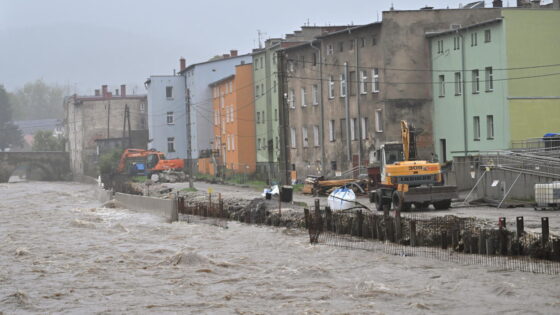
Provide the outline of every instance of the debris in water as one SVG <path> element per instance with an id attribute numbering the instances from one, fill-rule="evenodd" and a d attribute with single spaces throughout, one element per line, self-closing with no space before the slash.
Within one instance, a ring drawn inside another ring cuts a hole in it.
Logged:
<path id="1" fill-rule="evenodd" d="M 29 250 L 27 248 L 23 247 L 19 248 L 17 248 L 15 252 L 15 255 L 18 256 L 24 256 L 29 254 Z"/>

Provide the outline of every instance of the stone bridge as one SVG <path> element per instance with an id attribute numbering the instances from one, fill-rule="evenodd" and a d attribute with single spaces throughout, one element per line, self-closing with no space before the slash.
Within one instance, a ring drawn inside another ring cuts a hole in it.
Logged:
<path id="1" fill-rule="evenodd" d="M 46 180 L 63 180 L 68 179 L 71 173 L 70 168 L 70 157 L 68 152 L 0 152 L 0 182 L 7 182 L 12 174 L 17 168 L 24 167 L 28 178 L 31 173 L 35 174 L 33 179 Z"/>

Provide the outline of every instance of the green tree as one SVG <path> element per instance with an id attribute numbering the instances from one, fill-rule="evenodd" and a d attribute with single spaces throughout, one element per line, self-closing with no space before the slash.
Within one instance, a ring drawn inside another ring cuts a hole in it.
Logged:
<path id="1" fill-rule="evenodd" d="M 10 102 L 10 98 L 8 94 L 2 85 L 0 85 L 0 151 L 4 151 L 8 148 L 16 146 L 21 146 L 23 143 L 23 138 L 21 130 L 12 122 L 12 111 Z"/>
<path id="2" fill-rule="evenodd" d="M 123 151 L 122 149 L 113 149 L 113 150 L 104 154 L 100 156 L 98 165 L 100 174 L 110 174 L 115 172 L 118 166 L 120 159 L 121 155 Z"/>
<path id="3" fill-rule="evenodd" d="M 64 141 L 62 138 L 58 138 L 54 136 L 52 131 L 37 131 L 34 135 L 33 143 L 32 148 L 33 151 L 64 151 Z"/>
<path id="4" fill-rule="evenodd" d="M 51 118 L 63 118 L 64 113 L 63 108 L 63 104 L 64 96 L 69 94 L 69 89 L 54 85 L 47 85 L 43 80 L 38 80 L 25 84 L 24 86 L 13 93 L 11 99 L 14 110 L 14 118 L 18 120 L 46 119 Z"/>

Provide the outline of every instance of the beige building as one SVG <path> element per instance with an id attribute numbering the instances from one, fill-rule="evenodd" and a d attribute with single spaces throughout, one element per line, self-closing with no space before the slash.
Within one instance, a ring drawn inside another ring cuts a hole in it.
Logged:
<path id="1" fill-rule="evenodd" d="M 122 85 L 115 93 L 109 92 L 107 85 L 103 85 L 101 90 L 96 90 L 94 96 L 81 96 L 75 95 L 66 97 L 64 102 L 65 118 L 65 130 L 67 141 L 67 149 L 70 153 L 71 169 L 75 175 L 84 175 L 97 176 L 97 162 L 100 151 L 99 143 L 122 143 L 121 146 L 128 146 L 128 122 L 125 118 L 126 107 L 128 107 L 130 125 L 130 129 L 135 136 L 132 146 L 146 149 L 147 137 L 147 95 L 127 95 L 126 86 Z M 123 133 L 126 128 L 126 133 L 123 139 Z"/>
<path id="2" fill-rule="evenodd" d="M 429 41 L 424 37 L 427 31 L 446 30 L 464 24 L 471 24 L 499 17 L 500 9 L 489 8 L 485 9 L 460 9 L 401 11 L 383 11 L 383 21 L 360 26 L 351 26 L 343 30 L 325 35 L 303 44 L 283 49 L 283 71 L 286 75 L 281 89 L 285 96 L 282 116 L 286 143 L 286 169 L 296 170 L 299 180 L 308 175 L 320 174 L 330 176 L 352 172 L 356 173 L 359 165 L 366 166 L 376 161 L 376 152 L 382 144 L 400 140 L 400 120 L 407 120 L 424 131 L 417 138 L 419 158 L 430 159 L 434 153 L 432 134 L 432 104 Z"/>

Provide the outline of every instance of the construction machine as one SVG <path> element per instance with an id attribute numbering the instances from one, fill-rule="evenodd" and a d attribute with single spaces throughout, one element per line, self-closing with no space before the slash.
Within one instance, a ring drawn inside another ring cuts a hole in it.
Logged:
<path id="1" fill-rule="evenodd" d="M 140 173 L 144 173 L 150 178 L 152 174 L 166 171 L 181 171 L 184 167 L 184 159 L 165 159 L 164 153 L 156 150 L 132 149 L 125 149 L 122 154 L 117 168 L 117 172 L 122 174 L 123 173 L 134 175 L 138 175 Z"/>
<path id="2" fill-rule="evenodd" d="M 416 134 L 421 131 L 416 129 L 404 119 L 401 123 L 401 133 L 402 143 L 395 142 L 383 144 L 376 153 L 377 157 L 377 165 L 368 170 L 370 174 L 377 174 L 374 179 L 374 187 L 369 194 L 370 202 L 375 203 L 378 210 L 391 207 L 400 211 L 409 211 L 412 205 L 417 209 L 427 209 L 431 203 L 436 210 L 449 209 L 452 198 L 457 198 L 457 190 L 455 186 L 444 186 L 441 167 L 440 163 L 421 160 L 416 160 Z"/>

